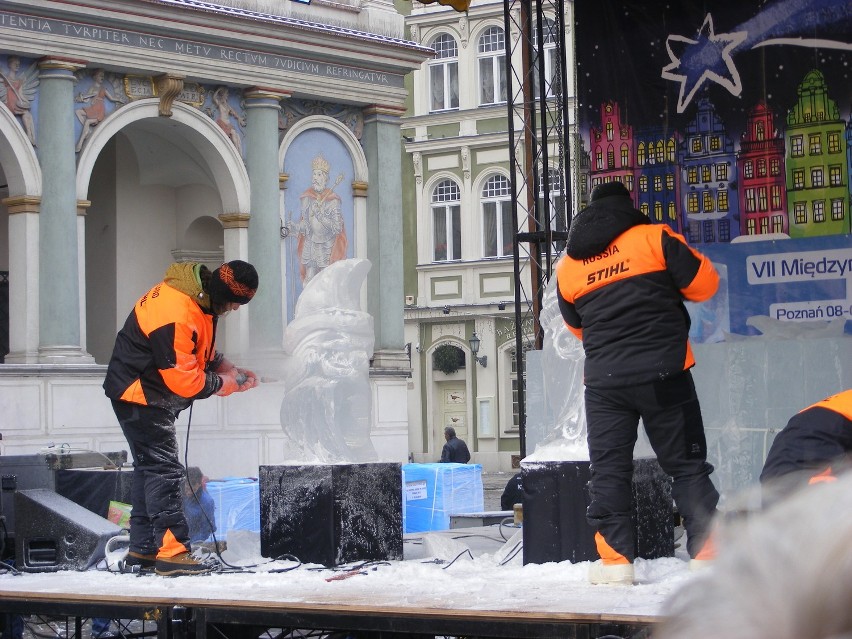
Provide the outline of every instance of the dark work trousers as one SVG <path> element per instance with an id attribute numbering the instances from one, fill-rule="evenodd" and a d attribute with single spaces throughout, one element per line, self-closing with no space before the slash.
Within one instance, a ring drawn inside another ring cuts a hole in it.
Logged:
<path id="1" fill-rule="evenodd" d="M 131 496 L 132 508 L 130 519 L 130 550 L 143 554 L 156 554 L 168 529 L 177 541 L 190 550 L 189 531 L 182 507 L 181 487 L 186 473 L 179 459 L 179 454 L 174 423 L 178 415 L 166 409 L 113 400 L 113 408 L 129 445 L 133 460 L 134 471 Z"/>
<path id="2" fill-rule="evenodd" d="M 667 379 L 623 388 L 585 388 L 585 400 L 591 468 L 591 502 L 587 511 L 587 520 L 611 547 L 630 561 L 635 560 L 635 544 L 632 520 L 632 489 L 633 453 L 638 434 L 638 423 L 641 416 L 650 443 L 663 470 L 673 479 L 672 496 L 683 520 L 689 554 L 692 558 L 700 551 L 707 537 L 719 496 L 710 478 L 713 468 L 706 460 L 707 448 L 700 408 L 691 373 L 687 371 Z"/>

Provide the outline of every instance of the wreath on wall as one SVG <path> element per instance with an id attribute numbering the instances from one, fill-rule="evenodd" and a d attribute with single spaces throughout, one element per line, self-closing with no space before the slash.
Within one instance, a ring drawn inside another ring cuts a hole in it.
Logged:
<path id="1" fill-rule="evenodd" d="M 449 343 L 437 347 L 433 355 L 433 368 L 447 374 L 452 374 L 459 370 L 464 364 L 464 352 L 459 348 Z"/>

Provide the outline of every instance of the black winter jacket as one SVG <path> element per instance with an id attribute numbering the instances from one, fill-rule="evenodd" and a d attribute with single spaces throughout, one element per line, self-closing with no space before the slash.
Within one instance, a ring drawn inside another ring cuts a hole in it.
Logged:
<path id="1" fill-rule="evenodd" d="M 683 300 L 703 301 L 712 297 L 718 286 L 718 275 L 709 259 L 688 246 L 685 240 L 664 224 L 651 224 L 647 217 L 633 207 L 629 197 L 604 197 L 583 210 L 573 221 L 564 257 L 557 263 L 558 303 L 567 328 L 583 341 L 585 356 L 585 384 L 590 387 L 618 387 L 647 382 L 680 373 L 695 364 L 688 340 L 690 321 Z"/>

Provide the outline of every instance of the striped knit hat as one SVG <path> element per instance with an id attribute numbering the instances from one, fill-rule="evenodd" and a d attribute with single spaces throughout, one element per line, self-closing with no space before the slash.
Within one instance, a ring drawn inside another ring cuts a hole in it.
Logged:
<path id="1" fill-rule="evenodd" d="M 257 271 L 251 264 L 240 260 L 233 260 L 223 264 L 212 273 L 209 286 L 209 292 L 212 302 L 220 304 L 235 302 L 241 304 L 247 304 L 253 297 L 257 289 L 259 280 Z"/>

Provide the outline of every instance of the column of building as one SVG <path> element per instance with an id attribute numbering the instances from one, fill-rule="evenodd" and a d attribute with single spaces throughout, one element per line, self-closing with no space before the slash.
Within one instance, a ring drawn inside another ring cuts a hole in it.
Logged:
<path id="1" fill-rule="evenodd" d="M 244 92 L 247 115 L 246 146 L 246 164 L 251 184 L 251 215 L 248 230 L 248 254 L 260 277 L 259 289 L 249 308 L 249 346 L 254 358 L 278 359 L 283 352 L 283 289 L 280 232 L 281 227 L 278 152 L 278 119 L 281 99 L 288 97 L 288 93 L 264 88 L 252 88 Z"/>
<path id="2" fill-rule="evenodd" d="M 43 187 L 39 218 L 39 335 L 38 360 L 42 363 L 85 363 L 94 361 L 84 350 L 82 336 L 82 291 L 81 287 L 78 206 L 76 198 L 76 165 L 73 108 L 74 72 L 84 65 L 80 62 L 58 59 L 43 59 L 39 64 L 39 93 L 37 151 L 43 178 Z"/>
<path id="3" fill-rule="evenodd" d="M 404 301 L 402 243 L 402 194 L 400 165 L 402 157 L 400 123 L 403 110 L 374 106 L 366 109 L 362 141 L 369 169 L 370 181 L 368 196 L 366 233 L 367 239 L 367 255 L 373 264 L 368 283 L 368 309 L 375 321 L 375 354 L 373 362 L 374 369 L 409 369 L 409 361 L 403 347 L 403 311 Z"/>

